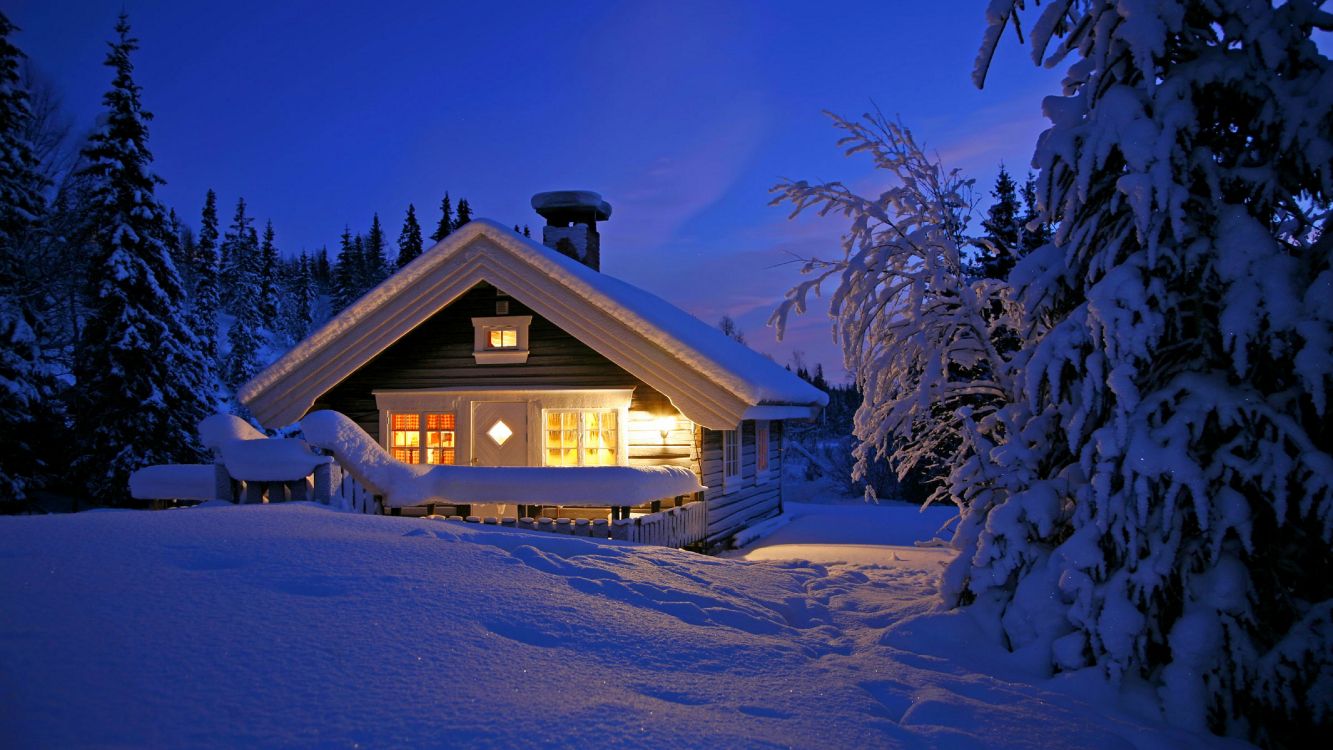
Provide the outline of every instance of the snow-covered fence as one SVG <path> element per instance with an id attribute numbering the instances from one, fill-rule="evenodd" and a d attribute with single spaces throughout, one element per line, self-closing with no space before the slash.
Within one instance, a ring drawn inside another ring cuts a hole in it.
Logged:
<path id="1" fill-rule="evenodd" d="M 706 504 L 702 502 L 694 502 L 635 517 L 616 519 L 610 523 L 611 538 L 615 539 L 667 547 L 683 547 L 702 542 L 707 532 Z"/>
<path id="2" fill-rule="evenodd" d="M 331 459 L 312 450 L 303 440 L 267 438 L 237 416 L 219 414 L 204 419 L 199 426 L 201 440 L 214 454 L 212 498 L 238 503 L 254 503 L 314 500 L 329 502 L 330 492 L 329 478 Z"/>
<path id="3" fill-rule="evenodd" d="M 323 502 L 354 512 L 373 514 L 383 514 L 382 499 L 363 485 L 349 472 L 345 471 L 335 460 L 330 466 L 330 491 L 318 499 Z"/>
<path id="4" fill-rule="evenodd" d="M 576 519 L 543 517 L 535 518 L 504 518 L 452 515 L 447 520 L 459 521 L 592 538 L 620 540 L 652 545 L 681 548 L 702 542 L 706 535 L 706 503 L 692 502 L 643 515 L 613 520 L 580 518 Z"/>

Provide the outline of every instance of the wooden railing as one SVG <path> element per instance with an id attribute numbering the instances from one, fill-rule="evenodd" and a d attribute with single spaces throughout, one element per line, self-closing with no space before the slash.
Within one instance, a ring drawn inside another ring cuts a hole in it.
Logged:
<path id="1" fill-rule="evenodd" d="M 683 505 L 640 516 L 615 520 L 610 523 L 611 538 L 639 543 L 679 548 L 699 543 L 705 539 L 707 529 L 706 506 L 705 502 L 691 502 Z"/>
<path id="2" fill-rule="evenodd" d="M 505 518 L 451 515 L 446 520 L 467 522 L 601 539 L 612 539 L 652 545 L 681 548 L 699 544 L 705 539 L 707 527 L 706 506 L 704 502 L 691 502 L 683 505 L 638 516 L 609 520 L 603 519 L 537 517 Z"/>
<path id="3" fill-rule="evenodd" d="M 371 514 L 382 514 L 384 510 L 382 499 L 361 484 L 335 460 L 330 466 L 330 481 L 329 504 L 338 506 L 345 510 L 353 512 Z"/>

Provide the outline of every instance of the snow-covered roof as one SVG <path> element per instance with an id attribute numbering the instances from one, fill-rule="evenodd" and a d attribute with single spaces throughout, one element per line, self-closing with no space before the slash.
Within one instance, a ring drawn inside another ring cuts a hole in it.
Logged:
<path id="1" fill-rule="evenodd" d="M 376 287 L 243 386 L 238 397 L 264 425 L 277 426 L 294 422 L 325 392 L 478 283 L 490 282 L 669 398 L 685 417 L 708 428 L 732 428 L 742 419 L 810 415 L 827 401 L 827 396 L 786 369 L 657 296 L 597 271 L 487 219 L 470 222 Z"/>

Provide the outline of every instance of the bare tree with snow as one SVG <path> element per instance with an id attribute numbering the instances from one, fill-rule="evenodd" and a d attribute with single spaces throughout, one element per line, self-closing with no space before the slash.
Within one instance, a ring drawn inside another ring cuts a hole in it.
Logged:
<path id="1" fill-rule="evenodd" d="M 918 468 L 930 468 L 937 477 L 930 500 L 969 500 L 953 492 L 955 470 L 975 469 L 975 456 L 992 445 L 996 411 L 1007 403 L 1013 390 L 1010 364 L 995 346 L 996 331 L 1014 317 L 1004 281 L 993 279 L 968 280 L 963 253 L 970 241 L 963 235 L 972 209 L 971 181 L 931 159 L 906 128 L 876 113 L 854 122 L 832 115 L 835 125 L 846 133 L 839 142 L 850 155 L 865 152 L 898 183 L 874 198 L 860 197 L 840 182 L 812 185 L 803 181 L 780 183 L 774 203 L 792 203 L 793 216 L 807 210 L 846 216 L 851 222 L 838 259 L 809 259 L 801 270 L 809 277 L 791 290 L 770 320 L 781 336 L 790 314 L 804 312 L 810 295 L 828 284 L 837 284 L 830 301 L 835 337 L 842 350 L 845 364 L 865 396 L 853 422 L 856 438 L 854 478 L 861 479 L 872 461 L 888 457 L 901 478 Z"/>

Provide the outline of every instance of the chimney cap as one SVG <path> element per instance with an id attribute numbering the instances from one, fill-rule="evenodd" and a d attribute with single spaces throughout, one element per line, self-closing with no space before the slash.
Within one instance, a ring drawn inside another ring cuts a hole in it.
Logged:
<path id="1" fill-rule="evenodd" d="M 531 207 L 550 222 L 568 222 L 572 221 L 585 222 L 589 220 L 602 221 L 609 219 L 613 208 L 597 192 L 569 190 L 544 192 L 534 195 L 531 200 Z"/>

